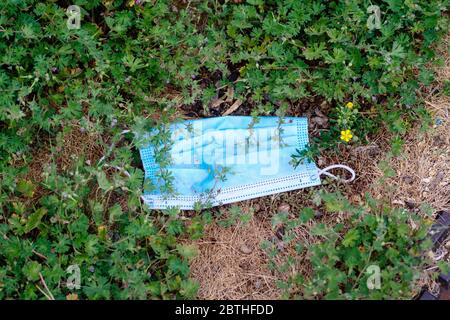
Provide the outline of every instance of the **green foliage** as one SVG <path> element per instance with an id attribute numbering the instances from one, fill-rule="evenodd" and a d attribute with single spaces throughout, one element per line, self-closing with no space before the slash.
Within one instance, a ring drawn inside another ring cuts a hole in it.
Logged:
<path id="1" fill-rule="evenodd" d="M 412 0 L 400 3 L 389 1 L 301 1 L 249 0 L 244 3 L 202 1 L 173 1 L 75 0 L 70 3 L 82 7 L 81 29 L 73 30 L 66 28 L 68 1 L 6 0 L 0 4 L 0 298 L 42 299 L 47 295 L 60 299 L 75 291 L 65 287 L 68 266 L 79 265 L 81 272 L 81 289 L 75 292 L 82 298 L 156 298 L 193 297 L 198 286 L 188 278 L 188 261 L 193 251 L 176 247 L 179 236 L 201 237 L 207 218 L 180 219 L 177 212 L 148 212 L 140 200 L 142 184 L 146 190 L 153 187 L 144 177 L 137 150 L 142 143 L 141 136 L 151 128 L 162 127 L 190 108 L 204 116 L 214 115 L 207 105 L 225 91 L 234 93 L 232 99 L 240 99 L 251 115 L 272 114 L 281 116 L 304 100 L 313 98 L 329 102 L 332 128 L 322 134 L 316 145 L 332 147 L 339 141 L 340 126 L 350 126 L 356 140 L 377 129 L 383 121 L 389 129 L 400 135 L 408 128 L 409 121 L 420 113 L 416 91 L 421 83 L 428 84 L 434 77 L 424 66 L 435 57 L 431 47 L 448 28 L 448 20 L 441 15 L 449 1 Z M 96 137 L 96 146 L 102 155 L 100 159 L 87 151 L 65 154 L 61 151 L 71 140 L 64 135 L 72 130 Z M 172 192 L 166 158 L 168 131 L 163 129 L 151 142 L 164 145 L 156 157 L 162 168 L 158 175 L 167 182 L 166 193 Z M 379 4 L 382 14 L 381 30 L 368 31 L 366 7 Z M 249 219 L 234 208 L 226 225 Z M 340 109 L 348 101 L 354 101 L 358 111 L 351 115 Z M 47 162 L 37 156 L 43 149 L 50 156 Z M 307 156 L 312 157 L 320 151 L 314 144 Z M 42 293 L 45 282 L 51 293 Z M 311 215 L 305 211 L 304 220 Z M 374 103 L 374 111 L 368 112 Z"/>
<path id="2" fill-rule="evenodd" d="M 346 213 L 345 224 L 326 225 L 322 223 L 314 223 L 310 231 L 313 235 L 321 239 L 308 247 L 303 243 L 296 243 L 295 237 L 289 237 L 295 228 L 306 224 L 313 216 L 311 209 L 305 208 L 297 220 L 290 219 L 284 222 L 285 232 L 283 243 L 294 243 L 297 251 L 302 252 L 306 247 L 307 253 L 306 257 L 312 268 L 312 276 L 306 279 L 296 274 L 292 274 L 287 282 L 280 284 L 287 294 L 298 298 L 315 299 L 411 299 L 414 292 L 420 291 L 418 280 L 424 266 L 429 262 L 428 253 L 431 248 L 431 240 L 426 238 L 432 220 L 422 218 L 420 214 L 412 213 L 400 208 L 393 208 L 368 196 L 363 205 L 351 205 L 341 194 L 320 192 L 318 196 L 319 203 L 323 205 L 328 213 Z M 379 270 L 379 287 L 375 286 L 371 287 L 375 268 Z M 282 271 L 288 266 L 294 267 L 297 262 L 287 260 L 285 265 L 272 266 Z"/>
<path id="3" fill-rule="evenodd" d="M 250 221 L 253 215 L 253 209 L 249 207 L 249 212 L 243 212 L 241 208 L 242 207 L 236 206 L 238 205 L 233 205 L 227 212 L 228 213 L 223 219 L 220 212 L 218 216 L 219 220 L 217 222 L 219 226 L 225 227 L 229 227 L 235 225 L 240 222 L 241 223 L 245 225 L 246 224 Z"/>
<path id="4" fill-rule="evenodd" d="M 145 208 L 129 200 L 127 207 L 123 208 L 117 204 L 110 207 L 108 211 L 104 211 L 105 201 L 114 194 L 120 194 L 122 189 L 128 187 L 130 199 L 139 198 L 140 183 L 134 186 L 130 185 L 132 177 L 128 177 L 116 173 L 109 179 L 111 186 L 102 189 L 100 184 L 92 190 L 98 193 L 97 200 L 89 202 L 86 196 L 90 189 L 87 185 L 93 184 L 98 178 L 98 169 L 86 167 L 77 167 L 69 174 L 74 174 L 73 180 L 51 171 L 44 183 L 49 186 L 58 185 L 51 194 L 40 199 L 40 207 L 27 216 L 27 208 L 24 213 L 17 212 L 11 215 L 8 220 L 0 225 L 0 256 L 2 275 L 0 286 L 0 298 L 12 297 L 28 299 L 43 298 L 38 289 L 42 284 L 41 275 L 55 299 L 64 299 L 69 293 L 77 293 L 80 298 L 99 299 L 109 298 L 130 299 L 194 297 L 197 285 L 188 279 L 188 261 L 196 255 L 196 247 L 179 245 L 176 240 L 176 236 L 185 232 L 185 226 L 182 222 L 175 230 L 171 223 L 180 221 L 175 217 L 169 217 L 155 213 L 150 214 Z M 66 282 L 70 274 L 65 271 L 70 265 L 78 265 L 81 271 L 81 286 L 79 290 L 66 288 Z M 154 282 L 159 284 L 157 292 L 153 287 Z M 6 203 L 6 210 L 15 210 Z M 80 180 L 87 184 L 76 184 Z M 3 210 L 3 217 L 8 213 Z"/>

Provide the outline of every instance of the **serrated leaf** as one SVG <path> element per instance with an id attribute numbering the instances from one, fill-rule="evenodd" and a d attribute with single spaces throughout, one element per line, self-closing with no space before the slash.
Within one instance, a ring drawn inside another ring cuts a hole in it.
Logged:
<path id="1" fill-rule="evenodd" d="M 272 218 L 272 227 L 275 228 L 276 226 L 285 224 L 288 220 L 288 217 L 289 213 L 287 212 L 282 212 L 275 214 Z"/>
<path id="2" fill-rule="evenodd" d="M 21 179 L 17 184 L 17 191 L 21 193 L 27 197 L 30 198 L 33 196 L 35 188 L 35 185 L 30 181 Z"/>
<path id="3" fill-rule="evenodd" d="M 97 173 L 97 181 L 100 188 L 106 191 L 110 190 L 113 186 L 112 185 L 107 178 L 105 173 L 102 171 L 101 171 Z"/>
<path id="4" fill-rule="evenodd" d="M 119 220 L 120 216 L 123 214 L 122 207 L 118 204 L 116 204 L 112 206 L 109 211 L 109 223 L 114 223 L 114 222 Z"/>
<path id="5" fill-rule="evenodd" d="M 330 234 L 330 231 L 328 227 L 323 223 L 319 223 L 311 228 L 311 234 L 315 235 L 316 236 L 326 236 Z"/>
<path id="6" fill-rule="evenodd" d="M 29 216 L 26 223 L 24 231 L 27 233 L 39 226 L 39 225 L 41 222 L 42 217 L 47 213 L 47 209 L 43 208 L 39 208 L 39 209 Z"/>
<path id="7" fill-rule="evenodd" d="M 352 229 L 346 234 L 342 242 L 342 243 L 345 247 L 349 247 L 354 246 L 359 239 L 360 236 L 359 233 L 358 229 Z"/>
<path id="8" fill-rule="evenodd" d="M 311 208 L 305 208 L 301 211 L 299 219 L 303 223 L 305 223 L 312 219 L 314 216 L 314 210 Z"/>
<path id="9" fill-rule="evenodd" d="M 177 250 L 181 256 L 187 259 L 191 259 L 197 256 L 198 252 L 198 248 L 197 246 L 192 244 L 193 245 L 177 245 Z"/>
<path id="10" fill-rule="evenodd" d="M 192 298 L 191 299 L 196 297 L 199 287 L 199 283 L 191 279 L 188 279 L 181 282 L 180 292 L 184 297 L 188 298 Z"/>
<path id="11" fill-rule="evenodd" d="M 168 260 L 168 266 L 171 271 L 176 274 L 180 274 L 184 276 L 186 276 L 189 272 L 189 266 L 187 262 L 181 260 L 180 258 L 172 256 Z"/>
<path id="12" fill-rule="evenodd" d="M 35 281 L 39 280 L 39 272 L 40 272 L 42 268 L 41 264 L 35 261 L 31 261 L 26 264 L 25 265 L 22 269 L 23 274 L 26 276 L 29 281 Z"/>

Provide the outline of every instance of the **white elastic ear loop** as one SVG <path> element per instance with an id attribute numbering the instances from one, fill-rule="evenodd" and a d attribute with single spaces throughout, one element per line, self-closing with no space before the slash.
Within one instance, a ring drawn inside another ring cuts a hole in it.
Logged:
<path id="1" fill-rule="evenodd" d="M 355 179 L 356 175 L 354 170 L 348 166 L 340 164 L 334 164 L 336 165 L 331 165 L 324 168 L 319 171 L 318 173 L 319 177 L 321 175 L 325 175 L 329 177 L 333 178 L 340 181 L 344 183 L 348 183 L 353 181 Z M 350 179 L 343 179 L 336 176 L 328 172 L 329 171 L 336 168 L 341 168 L 346 170 L 352 174 L 350 175 L 352 175 Z"/>

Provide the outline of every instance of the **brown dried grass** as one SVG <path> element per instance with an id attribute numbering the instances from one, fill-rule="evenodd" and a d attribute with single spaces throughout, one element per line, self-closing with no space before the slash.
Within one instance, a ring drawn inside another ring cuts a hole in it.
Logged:
<path id="1" fill-rule="evenodd" d="M 241 222 L 226 228 L 217 223 L 218 219 L 206 227 L 202 239 L 193 242 L 199 248 L 199 255 L 191 262 L 191 277 L 200 283 L 198 298 L 210 300 L 282 299 L 295 292 L 296 288 L 291 288 L 287 291 L 280 289 L 276 281 L 286 282 L 289 278 L 300 274 L 306 277 L 311 276 L 312 270 L 304 250 L 300 255 L 295 251 L 294 243 L 302 243 L 305 247 L 319 242 L 319 237 L 313 236 L 310 232 L 312 226 L 317 223 L 323 223 L 329 226 L 341 223 L 347 218 L 345 213 L 324 214 L 318 210 L 316 218 L 305 225 L 293 229 L 296 241 L 288 246 L 281 240 L 285 229 L 272 226 L 271 218 L 274 214 L 284 211 L 288 211 L 292 219 L 301 209 L 307 206 L 312 206 L 311 195 L 318 188 L 311 188 L 306 190 L 300 190 L 242 202 L 237 204 L 243 212 L 253 212 L 252 219 L 246 224 Z M 273 244 L 277 251 L 276 257 L 272 258 L 261 246 L 263 240 Z M 289 257 L 295 260 L 294 264 L 285 270 L 279 269 L 286 262 Z M 227 219 L 229 206 L 220 207 L 221 219 Z M 278 267 L 270 268 L 270 261 Z M 252 250 L 245 253 L 246 247 Z"/>
<path id="2" fill-rule="evenodd" d="M 191 265 L 191 276 L 200 282 L 199 299 L 218 299 L 246 300 L 251 299 L 279 299 L 281 294 L 276 285 L 277 277 L 267 268 L 267 257 L 260 245 L 263 240 L 273 237 L 269 222 L 253 217 L 251 221 L 245 224 L 241 223 L 229 228 L 221 227 L 214 223 L 206 227 L 205 236 L 196 243 L 199 249 L 199 254 Z"/>
<path id="3" fill-rule="evenodd" d="M 82 128 L 78 123 L 74 122 L 71 125 L 68 131 L 63 134 L 61 143 L 56 147 L 56 154 L 59 156 L 55 159 L 60 171 L 65 171 L 71 168 L 80 157 L 83 157 L 88 163 L 93 164 L 99 160 L 103 154 L 103 148 L 101 144 L 102 139 L 100 135 L 88 131 Z"/>
<path id="4" fill-rule="evenodd" d="M 405 139 L 405 144 L 400 156 L 395 158 L 390 159 L 389 165 L 394 169 L 396 175 L 384 180 L 388 187 L 376 189 L 378 196 L 390 199 L 392 203 L 412 207 L 419 206 L 424 203 L 430 205 L 437 211 L 450 209 L 450 139 L 449 141 L 450 123 L 449 113 L 450 107 L 450 99 L 447 97 L 433 97 L 431 101 L 427 101 L 430 110 L 436 119 L 442 119 L 442 124 L 438 125 L 434 125 L 432 129 L 426 132 L 421 132 L 419 128 L 415 128 L 409 133 Z M 382 173 L 380 170 L 377 175 L 382 178 Z"/>
<path id="5" fill-rule="evenodd" d="M 62 173 L 68 170 L 75 164 L 76 160 L 82 157 L 87 161 L 94 163 L 99 160 L 103 152 L 103 149 L 100 142 L 101 137 L 97 134 L 91 133 L 81 129 L 78 123 L 73 122 L 66 128 L 67 130 L 63 132 L 61 141 L 54 147 L 50 141 L 43 141 L 40 145 L 36 144 L 32 153 L 32 157 L 29 162 L 25 162 L 23 159 L 16 161 L 13 165 L 17 167 L 27 167 L 27 170 L 22 179 L 32 182 L 36 187 L 33 197 L 29 200 L 34 203 L 47 193 L 41 184 L 43 181 L 43 173 L 52 163 L 56 164 L 58 172 Z"/>
<path id="6" fill-rule="evenodd" d="M 384 180 L 389 188 L 378 188 L 374 190 L 379 196 L 389 199 L 394 203 L 402 205 L 417 206 L 424 204 L 431 205 L 436 211 L 443 210 L 450 210 L 450 98 L 441 92 L 445 81 L 450 81 L 450 56 L 447 49 L 450 42 L 450 36 L 447 36 L 437 55 L 443 58 L 443 65 L 435 67 L 436 81 L 434 85 L 424 89 L 424 98 L 427 109 L 433 117 L 434 125 L 424 133 L 417 125 L 406 135 L 404 147 L 400 156 L 390 159 L 389 164 L 397 174 Z M 382 178 L 382 172 L 378 169 L 377 177 Z"/>

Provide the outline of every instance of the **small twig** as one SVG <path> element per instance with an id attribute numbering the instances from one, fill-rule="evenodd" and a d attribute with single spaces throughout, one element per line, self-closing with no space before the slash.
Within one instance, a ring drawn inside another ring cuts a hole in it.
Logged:
<path id="1" fill-rule="evenodd" d="M 245 275 L 256 277 L 264 278 L 265 279 L 269 279 L 276 280 L 277 278 L 272 276 L 264 275 L 261 274 L 257 275 L 259 274 L 247 273 L 242 273 Z"/>
<path id="2" fill-rule="evenodd" d="M 48 260 L 48 258 L 42 254 L 33 249 L 32 252 L 41 258 L 45 260 Z"/>
<path id="3" fill-rule="evenodd" d="M 122 133 L 121 131 L 120 136 L 121 136 L 118 141 L 112 143 L 109 147 L 105 155 L 104 155 L 99 159 L 97 163 L 98 165 L 103 162 L 106 159 L 107 155 L 108 157 L 116 145 L 121 140 L 123 135 L 127 133 L 131 132 L 131 130 L 125 129 L 126 130 L 122 130 Z"/>
<path id="4" fill-rule="evenodd" d="M 128 177 L 130 177 L 131 176 L 129 172 L 128 171 L 121 167 L 107 164 L 104 165 L 107 167 L 113 168 L 124 174 Z"/>
<path id="5" fill-rule="evenodd" d="M 224 112 L 222 116 L 226 116 L 234 112 L 235 111 L 241 106 L 242 102 L 240 99 L 237 99 L 228 110 Z"/>
<path id="6" fill-rule="evenodd" d="M 435 108 L 436 108 L 438 107 L 434 104 L 425 100 L 425 103 Z"/>
<path id="7" fill-rule="evenodd" d="M 50 296 L 48 296 L 48 294 L 44 291 L 37 285 L 35 285 L 38 290 L 49 300 L 52 300 Z"/>
<path id="8" fill-rule="evenodd" d="M 431 267 L 430 267 L 426 269 L 425 270 L 425 271 L 429 271 L 434 270 L 440 268 L 437 266 L 433 266 Z"/>
<path id="9" fill-rule="evenodd" d="M 39 276 L 42 284 L 43 284 L 44 287 L 47 291 L 49 295 L 49 296 L 46 295 L 47 298 L 49 298 L 49 300 L 55 300 L 55 299 L 48 287 L 41 273 L 39 271 Z"/>

